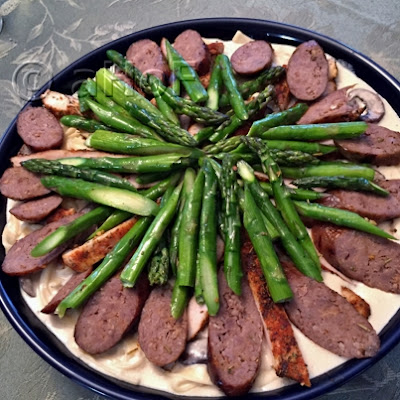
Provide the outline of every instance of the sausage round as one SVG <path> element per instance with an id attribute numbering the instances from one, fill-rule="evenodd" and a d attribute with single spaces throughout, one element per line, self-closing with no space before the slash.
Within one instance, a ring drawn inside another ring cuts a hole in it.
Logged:
<path id="1" fill-rule="evenodd" d="M 315 100 L 323 94 L 328 82 L 328 77 L 329 67 L 323 50 L 316 41 L 313 40 L 300 44 L 293 53 L 288 63 L 287 75 L 287 79 L 290 90 L 293 95 L 300 100 L 309 101 Z"/>
<path id="2" fill-rule="evenodd" d="M 286 311 L 291 321 L 309 338 L 318 345 L 340 356 L 350 358 L 361 358 L 372 357 L 378 352 L 380 344 L 378 336 L 368 320 L 358 313 L 354 307 L 343 297 L 329 288 L 324 283 L 318 282 L 300 273 L 290 261 L 280 259 L 293 293 L 293 299 L 285 304 Z"/>
<path id="3" fill-rule="evenodd" d="M 341 122 L 357 120 L 363 110 L 358 104 L 356 100 L 349 100 L 347 93 L 350 87 L 345 87 L 329 94 L 325 97 L 317 102 L 311 105 L 305 113 L 296 124 L 313 124 L 322 123 Z"/>
<path id="4" fill-rule="evenodd" d="M 129 329 L 138 321 L 143 305 L 147 298 L 149 291 L 148 279 L 140 278 L 134 288 L 124 288 L 120 279 L 120 273 L 113 277 L 99 290 L 91 297 L 84 307 L 77 321 L 74 334 L 75 340 L 79 347 L 90 354 L 98 354 L 106 351 L 118 343 Z"/>
<path id="5" fill-rule="evenodd" d="M 349 140 L 340 140 L 335 142 L 341 154 L 346 158 L 352 161 L 371 163 L 375 165 L 396 165 L 400 163 L 400 133 L 375 124 L 369 124 L 366 132 L 357 138 Z"/>
<path id="6" fill-rule="evenodd" d="M 384 197 L 370 193 L 345 190 L 338 189 L 325 192 L 330 195 L 322 199 L 320 203 L 326 206 L 331 207 L 338 208 L 354 212 L 362 216 L 375 221 L 380 222 L 400 217 L 400 179 L 394 179 L 385 181 L 379 182 L 380 186 L 390 192 L 388 197 Z"/>
<path id="7" fill-rule="evenodd" d="M 84 213 L 76 213 L 76 214 L 65 217 L 55 222 L 50 223 L 19 240 L 13 245 L 6 255 L 2 266 L 3 272 L 4 272 L 10 275 L 19 276 L 24 275 L 38 271 L 44 268 L 64 251 L 69 246 L 70 242 L 68 242 L 58 247 L 42 257 L 32 257 L 31 254 L 32 249 L 44 238 L 61 226 L 69 223 Z"/>
<path id="8" fill-rule="evenodd" d="M 205 74 L 209 71 L 210 67 L 211 60 L 210 55 L 208 48 L 205 44 L 201 36 L 197 31 L 188 29 L 190 30 L 186 30 L 176 37 L 174 44 L 174 47 L 180 54 L 189 64 L 192 67 L 201 75 Z"/>
<path id="9" fill-rule="evenodd" d="M 138 330 L 138 338 L 140 346 L 149 361 L 160 367 L 165 366 L 177 360 L 184 351 L 186 346 L 188 326 L 187 317 L 187 311 L 185 310 L 183 315 L 176 321 L 171 314 L 171 305 L 172 289 L 168 286 L 163 286 L 154 288 L 144 306 L 140 320 Z"/>
<path id="10" fill-rule="evenodd" d="M 400 246 L 398 243 L 366 233 L 333 225 L 323 224 L 317 224 L 312 227 L 312 235 L 315 245 L 328 262 L 349 278 L 362 282 L 370 287 L 377 288 L 386 292 L 396 293 L 400 293 L 400 268 L 398 262 L 400 258 Z"/>
<path id="11" fill-rule="evenodd" d="M 42 220 L 46 217 L 60 205 L 63 199 L 60 195 L 52 195 L 43 198 L 22 203 L 17 205 L 10 209 L 10 213 L 20 220 L 30 222 L 38 222 Z"/>
<path id="12" fill-rule="evenodd" d="M 20 113 L 17 120 L 17 132 L 23 140 L 25 144 L 31 147 L 35 151 L 42 151 L 60 147 L 63 141 L 64 132 L 60 124 L 54 115 L 46 109 L 42 107 L 29 107 Z"/>
<path id="13" fill-rule="evenodd" d="M 126 54 L 126 58 L 144 74 L 150 74 L 154 75 L 163 81 L 169 73 L 169 68 L 159 46 L 153 41 L 149 39 L 144 39 L 133 43 L 128 49 Z"/>
<path id="14" fill-rule="evenodd" d="M 240 47 L 232 54 L 231 59 L 232 67 L 238 74 L 245 75 L 252 75 L 257 73 L 270 66 L 273 58 L 273 50 L 271 46 L 268 42 L 261 40 L 256 40 L 245 44 Z"/>
<path id="15" fill-rule="evenodd" d="M 27 200 L 42 196 L 50 193 L 50 190 L 43 186 L 38 176 L 22 167 L 13 167 L 6 170 L 0 180 L 0 191 L 3 196 L 16 200 Z"/>
<path id="16" fill-rule="evenodd" d="M 218 275 L 218 280 L 220 299 L 220 309 L 217 315 L 209 318 L 208 357 L 208 368 L 211 379 L 229 396 L 243 395 L 249 391 L 255 379 L 260 365 L 263 331 L 261 319 L 245 277 L 242 281 L 242 295 L 238 296 L 229 288 L 222 267 Z"/>

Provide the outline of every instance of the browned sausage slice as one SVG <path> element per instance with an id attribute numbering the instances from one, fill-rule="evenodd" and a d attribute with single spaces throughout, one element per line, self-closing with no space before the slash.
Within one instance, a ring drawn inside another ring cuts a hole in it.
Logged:
<path id="1" fill-rule="evenodd" d="M 316 224 L 312 229 L 312 235 L 315 245 L 328 262 L 349 278 L 362 282 L 368 286 L 382 290 L 386 292 L 400 293 L 400 268 L 399 264 L 400 254 L 400 245 L 392 241 L 362 232 L 326 224 Z"/>
<path id="2" fill-rule="evenodd" d="M 232 66 L 236 73 L 243 75 L 252 75 L 257 73 L 270 66 L 273 58 L 273 50 L 271 46 L 268 42 L 261 40 L 256 40 L 245 44 L 240 47 L 232 54 L 231 59 Z"/>
<path id="3" fill-rule="evenodd" d="M 287 77 L 288 84 L 291 92 L 298 99 L 306 101 L 311 101 L 316 99 L 322 95 L 328 83 L 328 77 L 329 67 L 323 50 L 316 41 L 313 40 L 303 43 L 296 48 L 288 62 Z"/>
<path id="4" fill-rule="evenodd" d="M 153 41 L 149 39 L 144 39 L 133 43 L 128 49 L 126 54 L 126 58 L 144 74 L 150 74 L 154 75 L 163 81 L 169 73 L 169 69 L 165 59 L 159 46 Z"/>
<path id="5" fill-rule="evenodd" d="M 147 359 L 157 366 L 165 366 L 177 360 L 184 351 L 186 346 L 188 326 L 187 315 L 187 311 L 176 321 L 171 314 L 171 305 L 172 289 L 168 286 L 163 286 L 154 288 L 144 306 L 140 320 L 138 330 L 138 335 L 139 344 Z"/>
<path id="6" fill-rule="evenodd" d="M 72 275 L 70 279 L 66 282 L 56 294 L 50 301 L 41 311 L 42 313 L 49 314 L 53 314 L 56 309 L 61 302 L 63 300 L 92 272 L 92 268 L 77 274 Z"/>
<path id="7" fill-rule="evenodd" d="M 202 38 L 198 32 L 194 30 L 186 30 L 177 36 L 174 43 L 174 47 L 191 66 L 201 75 L 205 74 L 209 71 L 210 67 L 210 60 L 211 60 L 209 51 Z"/>
<path id="8" fill-rule="evenodd" d="M 23 141 L 35 151 L 41 151 L 56 148 L 61 146 L 63 139 L 64 132 L 60 124 L 54 115 L 44 107 L 29 107 L 20 113 L 17 120 L 17 130 Z"/>
<path id="9" fill-rule="evenodd" d="M 263 273 L 261 269 L 260 262 L 248 236 L 244 241 L 241 250 L 241 258 L 244 271 L 247 275 L 248 281 L 259 311 L 262 317 L 269 339 L 271 349 L 274 359 L 274 368 L 278 376 L 292 379 L 306 386 L 311 386 L 308 371 L 300 349 L 297 342 L 289 319 L 282 304 L 275 304 L 271 298 L 268 289 Z"/>
<path id="10" fill-rule="evenodd" d="M 210 317 L 209 322 L 208 353 L 208 368 L 211 379 L 218 386 L 229 396 L 243 395 L 249 391 L 256 377 L 260 365 L 263 330 L 260 316 L 256 306 L 246 278 L 242 280 L 242 296 L 238 296 L 228 287 L 222 267 L 218 275 L 218 281 L 220 297 L 220 310 L 216 316 Z"/>
<path id="11" fill-rule="evenodd" d="M 42 196 L 50 193 L 50 190 L 43 186 L 38 176 L 22 167 L 13 167 L 6 170 L 0 180 L 0 190 L 3 196 L 16 200 L 27 200 Z"/>
<path id="12" fill-rule="evenodd" d="M 363 108 L 358 105 L 356 99 L 349 100 L 347 93 L 350 87 L 347 87 L 340 89 L 333 92 L 317 102 L 311 105 L 306 112 L 296 124 L 315 124 L 319 123 L 342 122 L 357 120 L 363 111 Z"/>
<path id="13" fill-rule="evenodd" d="M 400 133 L 375 124 L 369 124 L 365 133 L 358 138 L 353 139 L 336 141 L 336 144 L 341 154 L 348 159 L 353 161 L 371 163 L 375 165 L 396 165 L 400 163 Z"/>
<path id="14" fill-rule="evenodd" d="M 39 257 L 32 257 L 31 254 L 32 249 L 44 238 L 61 226 L 71 222 L 72 221 L 83 214 L 82 212 L 69 216 L 65 217 L 55 222 L 50 223 L 19 240 L 13 245 L 6 255 L 2 266 L 3 272 L 12 275 L 18 276 L 32 273 L 44 268 L 67 248 L 70 243 L 70 241 L 58 247 L 46 255 Z"/>
<path id="15" fill-rule="evenodd" d="M 33 200 L 19 204 L 10 209 L 10 213 L 20 220 L 30 222 L 38 222 L 42 220 L 46 217 L 58 207 L 61 203 L 63 199 L 60 195 L 51 195 L 37 200 Z"/>
<path id="16" fill-rule="evenodd" d="M 124 288 L 120 279 L 120 273 L 113 277 L 98 291 L 91 297 L 84 307 L 79 317 L 76 325 L 74 334 L 75 340 L 79 347 L 90 354 L 98 354 L 106 351 L 118 343 L 129 329 L 139 320 L 140 314 L 149 292 L 149 284 L 146 277 L 141 277 L 136 284 L 134 288 Z"/>
<path id="17" fill-rule="evenodd" d="M 379 196 L 371 193 L 343 190 L 339 189 L 325 192 L 330 195 L 322 199 L 320 203 L 326 206 L 343 209 L 354 212 L 362 216 L 375 221 L 380 222 L 400 217 L 400 179 L 395 179 L 379 182 L 379 185 L 391 193 L 386 197 Z"/>
<path id="18" fill-rule="evenodd" d="M 324 284 L 316 281 L 300 273 L 286 257 L 281 263 L 293 292 L 293 299 L 284 305 L 291 321 L 309 338 L 318 345 L 340 356 L 350 358 L 363 358 L 375 356 L 380 346 L 379 337 L 367 319 L 360 315 L 350 303 L 340 295 L 329 288 Z"/>

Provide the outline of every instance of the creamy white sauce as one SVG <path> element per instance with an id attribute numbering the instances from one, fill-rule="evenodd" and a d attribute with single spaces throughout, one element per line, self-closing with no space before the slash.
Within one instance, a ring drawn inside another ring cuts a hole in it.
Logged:
<path id="1" fill-rule="evenodd" d="M 36 289 L 36 297 L 30 297 L 22 290 L 22 296 L 33 312 L 60 341 L 65 344 L 69 351 L 89 366 L 105 374 L 127 382 L 186 396 L 220 396 L 222 392 L 212 384 L 205 365 L 201 364 L 186 366 L 177 363 L 169 373 L 148 362 L 138 345 L 136 333 L 130 334 L 120 343 L 111 350 L 101 355 L 93 356 L 87 354 L 78 347 L 73 338 L 74 327 L 79 311 L 68 312 L 64 318 L 60 320 L 57 316 L 42 314 L 40 311 L 52 298 L 73 273 L 70 269 L 54 263 L 40 273 L 34 275 L 33 282 Z M 337 276 L 324 271 L 323 275 L 325 284 L 340 294 L 342 285 L 348 287 L 368 302 L 371 308 L 371 316 L 368 320 L 378 333 L 383 329 L 400 307 L 400 295 L 392 294 L 368 287 L 358 282 L 348 283 Z M 310 378 L 320 375 L 348 360 L 332 353 L 315 344 L 294 327 L 295 335 L 309 371 Z M 272 367 L 273 359 L 270 349 L 264 339 L 261 368 L 252 390 L 253 392 L 268 391 L 293 383 L 289 380 L 277 377 Z M 7 212 L 7 224 L 3 233 L 3 243 L 7 252 L 15 241 L 41 226 L 23 223 Z M 371 88 L 359 79 L 350 71 L 338 63 L 338 75 L 337 82 L 339 88 L 354 84 L 358 87 Z M 400 131 L 400 119 L 388 103 L 384 100 L 386 111 L 380 125 Z M 84 149 L 84 139 L 78 131 L 73 129 L 66 129 L 66 140 L 63 147 L 68 149 L 77 148 Z M 275 52 L 275 64 L 281 65 L 287 64 L 294 47 L 286 45 L 273 45 Z M 249 40 L 246 36 L 237 33 L 232 42 L 225 42 L 225 53 L 230 56 L 236 49 Z M 379 170 L 389 179 L 400 178 L 400 171 L 398 167 L 380 167 Z M 396 230 L 400 233 L 400 219 L 381 225 L 396 235 Z M 8 210 L 15 202 L 8 200 Z M 218 39 L 208 39 L 207 43 Z"/>

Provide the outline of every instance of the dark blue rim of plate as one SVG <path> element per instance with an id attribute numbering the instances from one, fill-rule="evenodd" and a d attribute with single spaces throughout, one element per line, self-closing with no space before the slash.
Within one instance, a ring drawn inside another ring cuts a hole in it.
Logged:
<path id="1" fill-rule="evenodd" d="M 71 93 L 74 89 L 74 83 L 94 74 L 97 69 L 105 65 L 106 51 L 111 48 L 124 53 L 131 43 L 139 39 L 149 38 L 158 42 L 164 37 L 172 40 L 185 29 L 195 29 L 204 37 L 211 37 L 230 40 L 237 29 L 256 39 L 264 39 L 273 43 L 297 45 L 302 42 L 313 39 L 319 42 L 327 53 L 351 65 L 356 75 L 368 83 L 388 101 L 398 114 L 400 114 L 400 83 L 386 71 L 370 59 L 336 40 L 309 30 L 286 24 L 263 20 L 239 18 L 212 18 L 185 21 L 167 24 L 143 30 L 121 38 L 99 48 L 77 60 L 58 74 L 38 91 L 26 105 L 40 105 L 39 95 L 49 88 L 65 93 Z M 35 352 L 56 369 L 71 379 L 97 393 L 107 397 L 123 400 L 165 398 L 183 399 L 182 397 L 159 391 L 128 384 L 100 373 L 90 368 L 75 357 L 55 338 L 35 316 L 22 299 L 17 278 L 8 276 L 0 271 L 0 307 L 17 332 Z M 314 398 L 334 389 L 375 363 L 396 345 L 400 340 L 400 311 L 393 317 L 380 334 L 381 346 L 379 353 L 374 358 L 359 360 L 352 360 L 312 380 L 312 388 L 305 388 L 295 384 L 274 391 L 245 395 L 243 399 L 256 399 L 267 398 L 275 400 L 305 400 Z M 15 118 L 5 133 L 0 142 L 0 175 L 9 165 L 8 157 L 17 153 L 22 143 L 17 135 Z M 1 196 L 1 228 L 4 229 L 6 200 Z M 4 249 L 1 249 L 0 258 L 4 260 Z"/>

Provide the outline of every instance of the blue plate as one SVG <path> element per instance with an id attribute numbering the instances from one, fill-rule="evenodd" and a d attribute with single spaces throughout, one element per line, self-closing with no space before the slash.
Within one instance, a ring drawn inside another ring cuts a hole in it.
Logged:
<path id="1" fill-rule="evenodd" d="M 352 65 L 355 73 L 370 85 L 389 102 L 396 112 L 400 114 L 400 83 L 370 59 L 339 42 L 311 31 L 289 25 L 263 20 L 227 18 L 210 19 L 192 20 L 168 24 L 144 30 L 124 37 L 93 51 L 72 64 L 57 75 L 41 89 L 27 105 L 40 105 L 39 97 L 47 88 L 64 93 L 72 93 L 77 87 L 77 82 L 87 78 L 89 70 L 94 75 L 95 71 L 104 66 L 109 66 L 106 56 L 106 50 L 111 49 L 124 53 L 131 43 L 138 40 L 148 38 L 158 42 L 164 37 L 172 40 L 185 29 L 195 29 L 204 37 L 215 37 L 229 41 L 238 29 L 255 39 L 264 39 L 273 43 L 296 45 L 312 39 L 317 40 L 327 53 Z M 106 376 L 88 367 L 72 355 L 46 328 L 34 315 L 22 299 L 17 278 L 8 276 L 0 271 L 0 306 L 7 318 L 23 339 L 45 360 L 62 373 L 82 385 L 104 396 L 116 399 L 129 400 L 153 399 L 162 396 L 166 398 L 180 398 L 171 394 L 128 384 Z M 313 398 L 332 390 L 347 381 L 379 360 L 400 341 L 400 312 L 397 313 L 380 334 L 381 346 L 379 353 L 375 357 L 361 360 L 352 360 L 312 380 L 312 388 L 304 388 L 296 384 L 270 392 L 242 396 L 243 399 L 267 398 L 278 400 L 304 400 Z M 16 118 L 0 141 L 0 176 L 9 165 L 9 156 L 17 153 L 22 143 L 16 131 Z M 0 200 L 1 214 L 1 231 L 4 227 L 6 201 L 2 196 Z M 4 260 L 4 249 L 1 249 L 0 258 Z"/>

